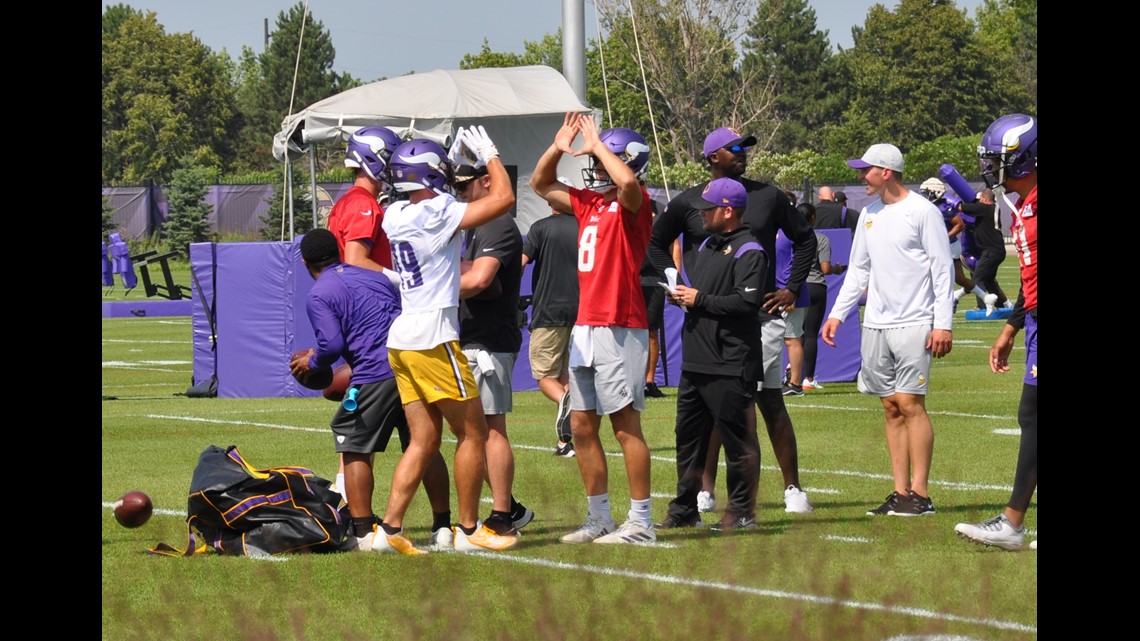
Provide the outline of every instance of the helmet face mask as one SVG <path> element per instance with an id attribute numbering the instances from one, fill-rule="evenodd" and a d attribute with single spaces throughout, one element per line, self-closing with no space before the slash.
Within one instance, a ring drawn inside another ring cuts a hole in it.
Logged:
<path id="1" fill-rule="evenodd" d="M 921 184 L 920 189 L 921 194 L 928 200 L 933 203 L 937 203 L 944 199 L 946 191 L 945 184 L 940 180 L 936 178 L 929 178 Z"/>
<path id="2" fill-rule="evenodd" d="M 993 188 L 1003 186 L 1008 178 L 1022 178 L 1037 169 L 1037 118 L 1021 114 L 1010 114 L 1001 117 L 994 121 L 985 132 L 977 149 L 980 172 L 988 187 Z"/>
<path id="3" fill-rule="evenodd" d="M 375 180 L 387 182 L 387 165 L 393 151 L 400 143 L 400 139 L 394 132 L 384 127 L 363 127 L 352 134 L 349 138 L 346 150 L 345 167 L 363 169 L 367 175 Z"/>
<path id="4" fill-rule="evenodd" d="M 396 191 L 401 193 L 414 192 L 423 189 L 430 189 L 438 194 L 453 193 L 454 168 L 445 151 L 438 143 L 424 139 L 417 139 L 403 143 L 394 150 L 388 165 L 388 174 L 392 185 Z"/>
<path id="5" fill-rule="evenodd" d="M 648 144 L 642 136 L 633 130 L 622 127 L 603 130 L 599 135 L 600 140 L 625 164 L 629 167 L 639 179 L 644 179 L 647 170 L 650 151 Z M 591 156 L 588 168 L 582 170 L 583 181 L 587 189 L 602 189 L 610 187 L 614 184 L 605 170 L 595 157 Z"/>

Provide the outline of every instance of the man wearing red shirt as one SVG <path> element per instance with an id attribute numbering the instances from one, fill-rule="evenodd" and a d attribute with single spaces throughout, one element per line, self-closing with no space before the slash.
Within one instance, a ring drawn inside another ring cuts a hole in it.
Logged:
<path id="1" fill-rule="evenodd" d="M 579 224 L 578 249 L 579 309 L 571 335 L 570 370 L 571 423 L 579 468 L 587 491 L 588 516 L 579 529 L 560 538 L 563 543 L 651 543 L 657 541 L 650 508 L 650 454 L 641 428 L 640 413 L 644 408 L 644 381 L 648 351 L 648 328 L 646 307 L 640 284 L 640 272 L 653 225 L 650 198 L 640 181 L 647 167 L 650 150 L 643 137 L 628 128 L 610 128 L 599 134 L 591 115 L 568 113 L 550 148 L 540 158 L 531 179 L 530 186 L 556 210 L 574 214 Z M 602 415 L 608 415 L 624 456 L 630 491 L 630 508 L 626 522 L 616 528 L 609 509 L 608 470 L 599 434 Z M 570 187 L 557 180 L 557 163 L 564 153 L 591 157 L 591 168 L 585 170 L 587 190 Z M 573 141 L 581 134 L 583 146 L 573 151 Z"/>
<path id="2" fill-rule="evenodd" d="M 954 529 L 962 538 L 1013 551 L 1023 549 L 1026 528 L 1023 521 L 1038 484 L 1037 460 L 1037 118 L 1022 114 L 1009 114 L 994 121 L 986 131 L 978 148 L 982 176 L 988 185 L 1008 201 L 1007 192 L 1016 192 L 1020 197 L 1014 208 L 1011 232 L 1020 263 L 1021 289 L 1012 314 L 988 353 L 990 370 L 1001 375 L 1010 371 L 1008 360 L 1018 331 L 1025 329 L 1026 366 L 1018 415 L 1021 434 L 1013 488 L 1009 501 L 1001 514 L 979 524 L 959 523 Z M 1037 550 L 1035 539 L 1029 546 Z"/>

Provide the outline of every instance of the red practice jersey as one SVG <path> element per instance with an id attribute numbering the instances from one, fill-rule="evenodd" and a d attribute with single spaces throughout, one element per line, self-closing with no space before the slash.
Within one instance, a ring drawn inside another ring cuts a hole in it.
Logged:
<path id="1" fill-rule="evenodd" d="M 1037 245 L 1037 187 L 1035 186 L 1030 193 L 1018 201 L 1011 228 L 1013 242 L 1019 258 L 1024 308 L 1027 312 L 1037 309 L 1037 274 L 1038 268 Z"/>
<path id="2" fill-rule="evenodd" d="M 354 186 L 335 203 L 328 219 L 328 228 L 336 237 L 342 261 L 344 259 L 346 243 L 350 241 L 367 241 L 371 243 L 370 258 L 384 267 L 391 269 L 393 264 L 389 242 L 381 227 L 385 211 L 369 191 L 359 186 Z"/>
<path id="3" fill-rule="evenodd" d="M 577 324 L 595 326 L 615 326 L 629 328 L 648 328 L 646 306 L 640 283 L 640 270 L 644 260 L 652 228 L 652 209 L 649 194 L 642 188 L 643 203 L 639 212 L 626 210 L 616 200 L 607 203 L 602 195 L 593 191 L 570 188 L 569 192 L 579 227 L 577 262 L 580 293 Z"/>

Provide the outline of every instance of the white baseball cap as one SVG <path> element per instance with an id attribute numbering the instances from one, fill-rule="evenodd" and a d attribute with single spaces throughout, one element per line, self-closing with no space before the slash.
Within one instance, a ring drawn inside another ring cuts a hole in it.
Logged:
<path id="1" fill-rule="evenodd" d="M 861 158 L 847 160 L 847 164 L 854 169 L 865 169 L 873 166 L 891 169 L 901 173 L 904 169 L 904 160 L 901 151 L 893 145 L 884 143 L 871 145 Z"/>

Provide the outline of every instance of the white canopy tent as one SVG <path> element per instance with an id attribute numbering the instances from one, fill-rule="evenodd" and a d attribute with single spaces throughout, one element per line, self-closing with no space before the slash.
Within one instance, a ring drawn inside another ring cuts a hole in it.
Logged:
<path id="1" fill-rule="evenodd" d="M 504 165 L 517 167 L 517 222 L 524 235 L 533 222 L 549 214 L 549 206 L 528 187 L 529 179 L 539 158 L 550 145 L 567 112 L 598 113 L 583 105 L 565 78 L 547 65 L 466 70 L 438 70 L 380 81 L 357 87 L 316 103 L 284 120 L 281 131 L 274 136 L 273 155 L 279 160 L 300 158 L 316 143 L 345 142 L 350 134 L 363 126 L 386 126 L 406 140 L 422 137 L 438 141 L 446 148 L 459 127 L 479 124 L 484 126 L 500 151 Z M 559 173 L 580 186 L 585 159 L 565 156 L 559 164 Z"/>

